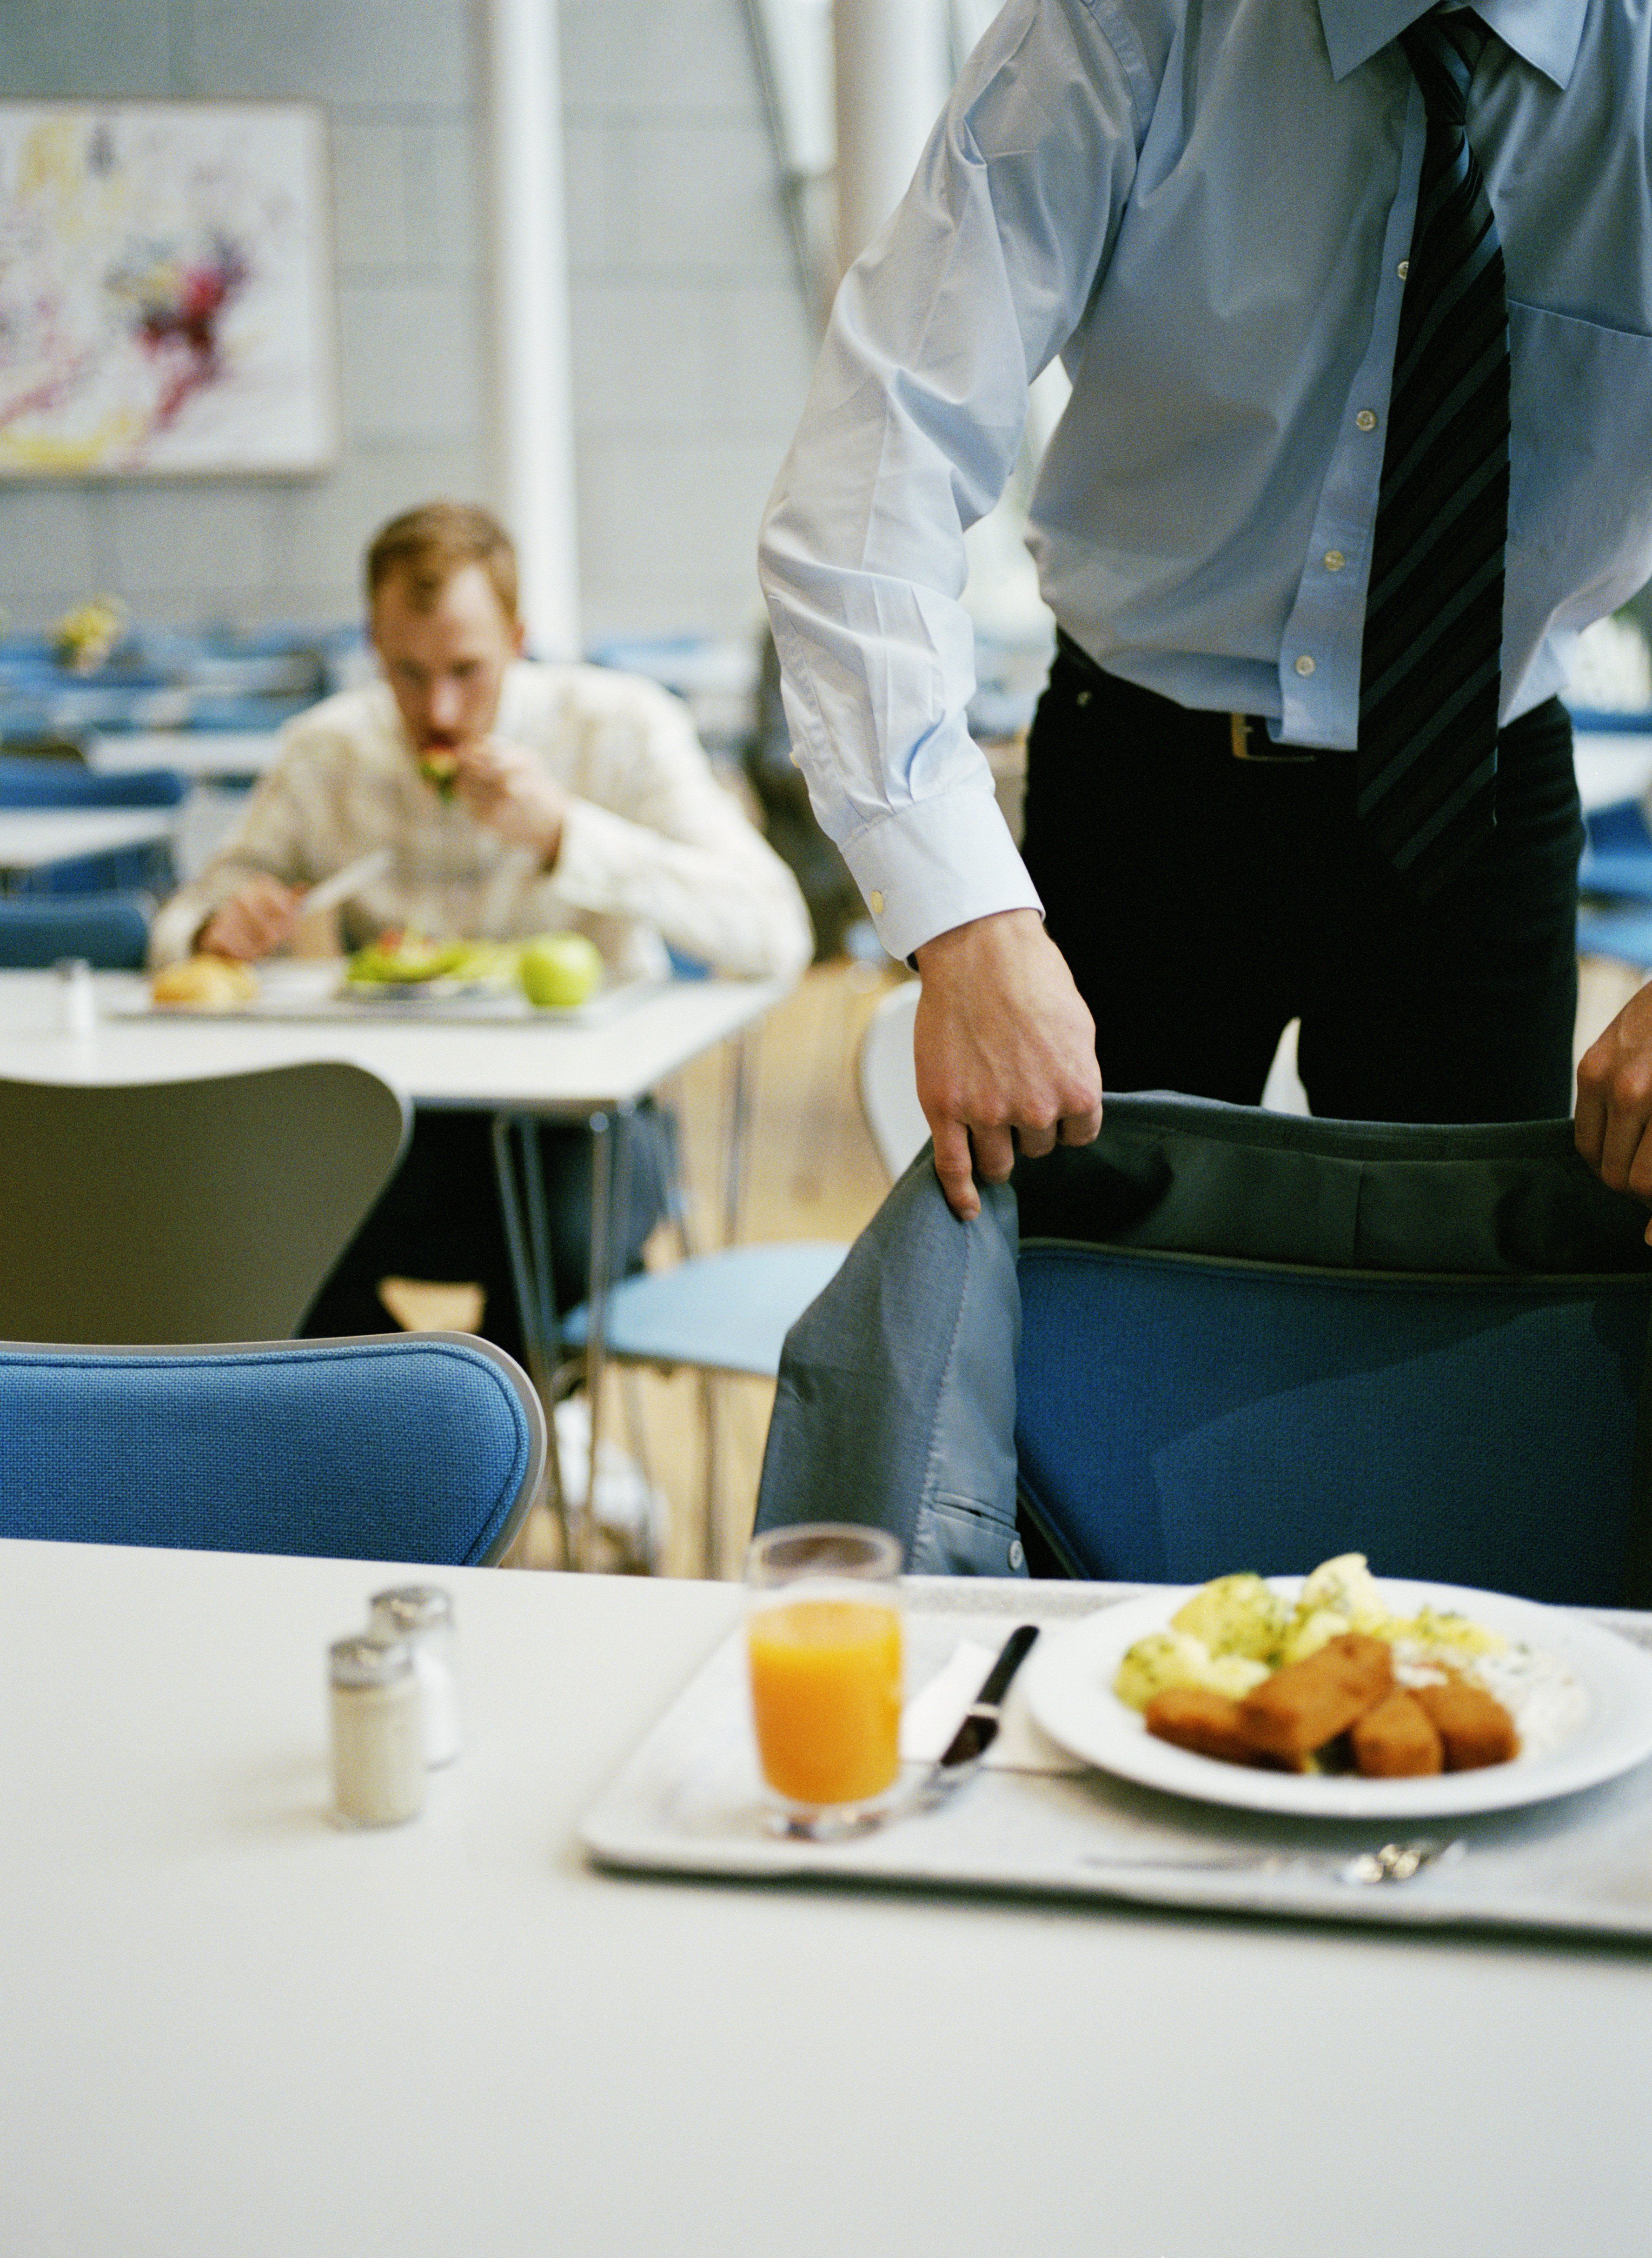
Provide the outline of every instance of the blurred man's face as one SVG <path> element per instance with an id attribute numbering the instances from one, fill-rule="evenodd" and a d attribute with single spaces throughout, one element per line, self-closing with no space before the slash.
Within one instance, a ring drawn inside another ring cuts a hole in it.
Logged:
<path id="1" fill-rule="evenodd" d="M 453 752 L 486 738 L 494 726 L 505 671 L 523 646 L 523 629 L 507 618 L 483 565 L 471 563 L 450 575 L 432 607 L 418 611 L 409 603 L 408 575 L 394 574 L 380 586 L 371 614 L 372 636 L 387 681 L 417 755 Z"/>

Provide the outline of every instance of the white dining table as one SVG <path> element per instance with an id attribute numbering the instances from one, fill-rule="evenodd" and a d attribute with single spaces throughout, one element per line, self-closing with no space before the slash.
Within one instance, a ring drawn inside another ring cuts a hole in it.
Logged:
<path id="1" fill-rule="evenodd" d="M 156 843 L 171 837 L 177 820 L 175 809 L 84 807 L 62 808 L 0 808 L 0 873 L 22 874 L 54 864 Z"/>
<path id="2" fill-rule="evenodd" d="M 637 1741 L 739 1618 L 732 1587 L 476 1570 L 440 1572 L 456 1607 L 465 1749 L 408 1827 L 349 1834 L 326 1817 L 324 1654 L 398 1571 L 375 1564 L 4 1542 L 0 1558 L 0 2244 L 11 2258 L 335 2258 L 769 2253 L 789 2257 L 1389 2258 L 1644 2258 L 1652 2212 L 1652 1959 L 1646 1952 L 899 1891 L 628 1878 L 598 1871 L 576 1846 L 578 1823 Z"/>
<path id="3" fill-rule="evenodd" d="M 100 773 L 117 773 L 166 768 L 199 781 L 263 775 L 279 758 L 284 740 L 280 729 L 229 730 L 188 728 L 89 732 L 82 742 L 87 766 Z"/>
<path id="4" fill-rule="evenodd" d="M 535 1244 L 532 1205 L 520 1191 L 510 1144 L 515 1124 L 530 1143 L 538 1120 L 584 1121 L 594 1131 L 590 1322 L 582 1360 L 592 1411 L 592 1465 L 599 1445 L 603 1335 L 611 1257 L 624 1189 L 624 1125 L 643 1099 L 704 1051 L 736 1040 L 726 1225 L 734 1226 L 748 1110 L 745 1038 L 792 986 L 788 979 L 672 981 L 639 989 L 588 1020 L 540 1019 L 464 1023 L 388 1012 L 354 1019 L 262 1018 L 142 1011 L 147 985 L 138 975 L 98 974 L 95 982 L 97 1016 L 89 1034 L 66 1031 L 61 983 L 53 973 L 0 972 L 0 1078 L 104 1086 L 232 1074 L 316 1060 L 348 1060 L 379 1075 L 421 1108 L 474 1109 L 493 1114 L 495 1161 L 533 1377 L 549 1401 L 559 1389 L 547 1250 Z"/>

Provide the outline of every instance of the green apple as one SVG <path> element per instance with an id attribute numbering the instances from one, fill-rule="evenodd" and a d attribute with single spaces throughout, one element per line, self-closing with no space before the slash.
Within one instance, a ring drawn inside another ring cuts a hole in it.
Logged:
<path id="1" fill-rule="evenodd" d="M 518 976 L 528 999 L 538 1007 L 567 1008 L 585 1003 L 599 986 L 602 973 L 602 959 L 592 941 L 578 932 L 553 932 L 534 937 L 521 947 Z"/>

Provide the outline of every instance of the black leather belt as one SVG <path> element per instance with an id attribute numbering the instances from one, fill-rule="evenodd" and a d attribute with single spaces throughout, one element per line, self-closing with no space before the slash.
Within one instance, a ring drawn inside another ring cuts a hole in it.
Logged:
<path id="1" fill-rule="evenodd" d="M 1228 714 L 1230 751 L 1235 759 L 1267 765 L 1313 763 L 1320 756 L 1316 749 L 1279 745 L 1271 739 L 1266 717 L 1232 712 Z M 1100 685 L 1111 686 L 1122 678 L 1111 677 L 1059 626 L 1056 636 L 1058 653 L 1075 668 Z M 1081 693 L 1081 702 L 1088 702 L 1085 693 Z M 1161 695 L 1144 691 L 1145 696 Z"/>

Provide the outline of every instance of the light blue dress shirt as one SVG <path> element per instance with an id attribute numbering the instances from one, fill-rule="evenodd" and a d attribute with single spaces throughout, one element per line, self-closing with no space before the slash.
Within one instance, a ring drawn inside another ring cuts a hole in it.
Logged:
<path id="1" fill-rule="evenodd" d="M 1010 0 L 966 67 L 902 206 L 841 286 L 802 423 L 766 515 L 761 554 L 794 742 L 819 820 L 841 847 L 892 954 L 989 912 L 1038 904 L 963 719 L 975 681 L 962 532 L 1000 493 L 1017 451 L 1030 380 L 1059 351 L 1074 387 L 1036 485 L 1030 536 L 1046 597 L 1065 630 L 1110 671 L 1192 707 L 1263 714 L 1285 742 L 1353 748 L 1365 590 L 1393 352 L 1427 121 L 1397 35 L 1424 7 L 1410 0 Z M 1575 633 L 1621 602 L 1652 574 L 1652 192 L 1648 153 L 1649 0 L 1486 0 L 1478 11 L 1495 32 L 1476 75 L 1468 122 L 1504 241 L 1510 302 L 1513 443 L 1501 710 L 1511 720 L 1563 686 Z"/>

